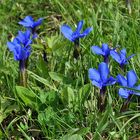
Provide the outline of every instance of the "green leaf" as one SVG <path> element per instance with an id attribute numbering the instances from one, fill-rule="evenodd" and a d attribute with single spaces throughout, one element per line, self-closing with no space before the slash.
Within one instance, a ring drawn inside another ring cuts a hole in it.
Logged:
<path id="1" fill-rule="evenodd" d="M 69 87 L 65 87 L 67 88 L 64 88 L 61 94 L 61 97 L 64 103 L 65 104 L 69 104 L 67 105 L 71 108 L 73 105 L 73 103 L 75 99 L 75 97 L 73 89 Z"/>
<path id="2" fill-rule="evenodd" d="M 81 102 L 81 103 L 85 103 L 84 102 L 88 97 L 90 93 L 90 84 L 87 84 L 83 86 L 79 91 L 79 98 Z"/>
<path id="3" fill-rule="evenodd" d="M 37 97 L 35 93 L 32 91 L 31 91 L 28 89 L 24 87 L 20 86 L 16 86 L 17 93 L 18 95 L 21 99 L 26 105 L 31 105 L 34 109 L 34 105 L 35 105 L 37 101 Z"/>
<path id="4" fill-rule="evenodd" d="M 49 72 L 50 77 L 55 81 L 60 82 L 62 82 L 64 77 L 62 74 L 59 74 L 55 72 Z"/>
<path id="5" fill-rule="evenodd" d="M 29 76 L 30 76 L 40 82 L 49 87 L 49 88 L 54 90 L 55 91 L 59 91 L 54 87 L 53 87 L 51 83 L 47 80 L 41 77 L 30 71 L 28 71 Z"/>

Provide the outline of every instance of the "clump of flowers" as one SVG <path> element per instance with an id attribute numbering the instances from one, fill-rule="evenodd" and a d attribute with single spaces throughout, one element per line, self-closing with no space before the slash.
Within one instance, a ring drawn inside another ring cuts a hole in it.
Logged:
<path id="1" fill-rule="evenodd" d="M 116 82 L 123 86 L 123 87 L 119 89 L 119 96 L 121 96 L 123 98 L 127 99 L 126 103 L 125 101 L 121 109 L 121 112 L 125 111 L 128 107 L 130 100 L 133 94 L 138 95 L 140 95 L 140 93 L 139 93 L 134 90 L 140 90 L 140 84 L 139 86 L 135 86 L 137 79 L 136 73 L 132 70 L 127 73 L 127 77 L 126 78 L 119 74 L 116 79 L 112 77 L 107 77 L 109 73 L 109 70 L 107 65 L 109 62 L 109 55 L 111 55 L 114 60 L 120 64 L 120 68 L 124 71 L 124 66 L 129 63 L 127 62 L 136 54 L 133 54 L 128 57 L 126 57 L 126 49 L 122 49 L 119 53 L 116 51 L 116 48 L 112 49 L 111 50 L 107 44 L 102 44 L 102 47 L 96 46 L 92 46 L 91 49 L 93 53 L 103 56 L 104 60 L 105 63 L 102 62 L 99 66 L 98 70 L 89 68 L 89 79 L 91 80 L 92 84 L 99 88 L 100 90 L 100 95 L 102 95 L 104 94 L 106 90 L 106 86 L 115 84 Z M 101 106 L 102 102 L 106 102 L 104 100 L 105 96 L 103 97 L 98 99 L 99 104 L 100 102 L 99 109 Z M 104 110 L 103 106 L 102 109 L 99 110 L 102 111 Z M 131 90 L 127 88 L 132 88 L 132 90 Z"/>
<path id="2" fill-rule="evenodd" d="M 135 85 L 138 79 L 136 73 L 135 74 L 134 70 L 132 70 L 128 72 L 126 78 L 124 77 L 120 74 L 117 76 L 117 80 L 120 85 L 123 86 L 123 87 L 119 89 L 119 96 L 121 96 L 123 98 L 127 99 L 127 100 L 123 105 L 121 109 L 121 112 L 125 111 L 127 109 L 132 96 L 132 95 L 136 95 L 140 96 L 140 92 L 134 91 L 136 90 L 140 90 L 140 85 L 137 86 Z"/>
<path id="3" fill-rule="evenodd" d="M 20 24 L 27 28 L 28 29 L 24 32 L 20 31 L 18 31 L 18 35 L 12 40 L 14 41 L 8 42 L 7 41 L 7 45 L 10 51 L 13 52 L 14 58 L 17 61 L 19 61 L 20 80 L 20 85 L 25 86 L 26 88 L 27 84 L 27 71 L 26 71 L 28 63 L 28 60 L 31 53 L 31 45 L 36 35 L 37 38 L 36 32 L 35 34 L 36 27 L 40 25 L 41 24 L 43 19 L 41 18 L 36 21 L 35 22 L 31 16 L 26 16 L 24 20 L 20 21 L 19 24 Z"/>
<path id="4" fill-rule="evenodd" d="M 30 31 L 28 30 L 24 32 L 19 31 L 17 36 L 16 36 L 12 42 L 8 42 L 7 44 L 10 51 L 13 52 L 14 58 L 17 61 L 19 61 L 20 77 L 20 84 L 24 86 L 26 86 L 27 81 L 25 80 L 27 80 L 26 75 L 27 62 L 29 57 L 31 53 L 31 46 L 30 46 L 32 42 L 31 35 Z"/>

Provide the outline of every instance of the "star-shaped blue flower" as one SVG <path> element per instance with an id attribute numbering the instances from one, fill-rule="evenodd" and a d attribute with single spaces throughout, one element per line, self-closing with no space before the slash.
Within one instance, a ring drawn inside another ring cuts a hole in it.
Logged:
<path id="1" fill-rule="evenodd" d="M 104 62 L 108 62 L 108 58 L 110 54 L 111 49 L 109 48 L 108 44 L 102 44 L 102 45 L 101 49 L 99 46 L 92 46 L 91 48 L 92 52 L 98 55 L 102 55 L 104 58 Z"/>
<path id="2" fill-rule="evenodd" d="M 65 37 L 66 38 L 72 42 L 75 42 L 77 39 L 82 38 L 88 35 L 92 30 L 92 28 L 90 27 L 86 29 L 83 33 L 80 33 L 81 30 L 83 26 L 83 20 L 81 20 L 78 24 L 76 30 L 75 31 L 71 31 L 73 30 L 67 25 L 65 25 L 61 26 L 61 31 L 62 33 Z"/>
<path id="3" fill-rule="evenodd" d="M 120 66 L 123 66 L 127 64 L 128 63 L 128 59 L 129 61 L 135 54 L 130 55 L 132 56 L 126 57 L 126 49 L 123 49 L 119 52 L 121 53 L 117 53 L 115 50 L 111 50 L 110 53 L 110 54 L 114 60 L 120 64 Z"/>
<path id="4" fill-rule="evenodd" d="M 36 21 L 35 22 L 31 16 L 26 16 L 23 20 L 18 23 L 21 25 L 22 25 L 27 28 L 31 28 L 33 30 L 42 23 L 43 19 L 44 18 L 40 18 Z"/>
<path id="5" fill-rule="evenodd" d="M 125 87 L 132 88 L 138 90 L 140 90 L 140 84 L 139 86 L 135 86 L 136 83 L 138 79 L 136 73 L 132 70 L 128 72 L 126 78 L 124 77 L 120 74 L 117 76 L 117 81 L 120 85 L 124 87 L 125 88 L 120 88 L 119 90 L 119 94 L 122 98 L 126 98 L 126 99 L 130 96 L 128 95 L 136 94 L 134 95 L 139 95 L 140 97 L 140 91 L 139 93 L 133 90 L 126 89 Z"/>
<path id="6" fill-rule="evenodd" d="M 107 85 L 112 85 L 116 83 L 116 79 L 111 76 L 109 76 L 110 71 L 109 70 L 108 65 L 105 63 L 103 62 L 99 64 L 98 70 L 91 68 L 90 67 L 88 74 L 89 72 L 89 78 L 92 82 L 92 84 L 101 89 L 104 87 L 109 86 Z"/>
<path id="7" fill-rule="evenodd" d="M 28 30 L 24 33 L 20 31 L 19 32 L 19 33 L 15 39 L 11 42 L 7 42 L 7 45 L 10 51 L 13 52 L 14 56 L 14 58 L 16 61 L 25 60 L 28 58 L 31 52 L 31 48 L 30 44 L 32 43 L 32 39 L 31 41 L 30 36 L 31 34 L 29 30 Z"/>

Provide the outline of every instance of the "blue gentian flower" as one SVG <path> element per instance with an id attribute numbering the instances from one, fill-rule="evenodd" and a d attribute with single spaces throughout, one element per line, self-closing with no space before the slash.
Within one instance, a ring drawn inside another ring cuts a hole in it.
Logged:
<path id="1" fill-rule="evenodd" d="M 127 64 L 128 63 L 128 59 L 129 61 L 135 54 L 130 55 L 132 56 L 126 57 L 126 49 L 123 49 L 119 52 L 121 53 L 117 53 L 115 50 L 111 50 L 110 52 L 110 56 L 111 55 L 114 60 L 115 58 L 115 62 L 116 60 L 120 65 L 121 67 Z"/>
<path id="2" fill-rule="evenodd" d="M 25 60 L 28 58 L 31 52 L 31 48 L 30 43 L 31 45 L 32 41 L 30 38 L 31 34 L 29 30 L 27 30 L 27 31 L 23 33 L 24 32 L 19 31 L 19 33 L 12 42 L 7 42 L 7 45 L 10 51 L 12 51 L 14 55 L 14 58 L 16 61 Z"/>
<path id="3" fill-rule="evenodd" d="M 136 73 L 132 70 L 127 73 L 127 77 L 126 78 L 124 77 L 120 74 L 117 76 L 117 81 L 120 85 L 124 87 L 125 88 L 120 88 L 119 90 L 119 94 L 122 98 L 126 98 L 126 99 L 131 95 L 133 94 L 138 95 L 140 96 L 140 91 L 139 93 L 133 90 L 126 89 L 125 87 L 132 88 L 138 90 L 140 90 L 140 84 L 139 86 L 135 86 L 136 83 L 138 79 Z"/>
<path id="4" fill-rule="evenodd" d="M 26 16 L 23 20 L 18 23 L 21 25 L 22 25 L 27 28 L 31 28 L 33 30 L 42 23 L 43 19 L 44 18 L 40 18 L 36 21 L 35 22 L 31 16 Z"/>
<path id="5" fill-rule="evenodd" d="M 69 40 L 73 42 L 75 42 L 77 39 L 82 38 L 88 35 L 92 30 L 92 28 L 88 28 L 82 33 L 80 33 L 81 30 L 83 26 L 83 20 L 81 20 L 78 24 L 76 30 L 75 31 L 71 31 L 73 30 L 67 25 L 65 25 L 61 26 L 61 31 L 64 36 Z"/>
<path id="6" fill-rule="evenodd" d="M 99 64 L 98 70 L 91 68 L 89 70 L 89 78 L 92 82 L 92 84 L 101 89 L 109 85 L 112 85 L 116 83 L 116 79 L 111 76 L 108 76 L 110 72 L 107 64 L 103 62 Z"/>
<path id="7" fill-rule="evenodd" d="M 104 62 L 108 63 L 108 58 L 110 54 L 111 49 L 109 48 L 108 44 L 102 44 L 102 48 L 101 48 L 98 46 L 92 46 L 91 48 L 92 52 L 98 55 L 102 55 L 104 58 Z"/>

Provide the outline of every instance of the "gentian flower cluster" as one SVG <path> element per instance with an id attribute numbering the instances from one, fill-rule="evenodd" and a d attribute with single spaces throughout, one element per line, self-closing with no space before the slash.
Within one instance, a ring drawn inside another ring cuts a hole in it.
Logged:
<path id="1" fill-rule="evenodd" d="M 10 51 L 13 52 L 14 56 L 14 58 L 16 61 L 25 60 L 28 58 L 31 52 L 31 46 L 30 46 L 32 42 L 31 38 L 31 34 L 29 30 L 25 31 L 27 32 L 23 32 L 19 31 L 17 36 L 16 36 L 12 42 L 7 42 L 7 45 Z"/>
<path id="2" fill-rule="evenodd" d="M 119 89 L 119 94 L 121 97 L 126 99 L 133 94 L 138 95 L 140 96 L 140 91 L 139 93 L 133 90 L 131 90 L 133 89 L 140 90 L 140 85 L 136 86 L 135 85 L 138 79 L 136 73 L 135 74 L 134 70 L 132 70 L 127 73 L 127 77 L 126 78 L 124 77 L 120 74 L 117 76 L 117 80 L 120 85 L 124 87 Z M 128 88 L 132 88 L 132 89 L 126 89 Z"/>
<path id="3" fill-rule="evenodd" d="M 98 70 L 91 68 L 89 70 L 89 78 L 94 86 L 98 87 L 100 90 L 100 98 L 98 102 L 99 102 L 101 102 L 102 94 L 105 94 L 106 90 L 106 86 L 115 84 L 116 82 L 123 86 L 123 87 L 119 89 L 119 96 L 121 96 L 123 98 L 127 99 L 127 102 L 122 106 L 122 110 L 125 110 L 128 105 L 130 99 L 133 94 L 138 95 L 140 96 L 140 93 L 139 93 L 134 90 L 140 90 L 140 84 L 139 86 L 135 86 L 137 79 L 136 73 L 132 70 L 127 73 L 127 78 L 125 78 L 120 74 L 118 75 L 116 79 L 110 76 L 108 79 L 109 70 L 107 65 L 109 62 L 109 55 L 111 55 L 113 59 L 119 63 L 122 70 L 124 70 L 124 66 L 129 63 L 127 62 L 135 55 L 133 54 L 128 57 L 126 57 L 126 49 L 122 49 L 119 54 L 116 52 L 116 48 L 114 49 L 110 49 L 107 44 L 102 44 L 102 46 L 101 48 L 97 46 L 92 46 L 91 49 L 92 52 L 98 55 L 102 55 L 104 59 L 104 62 L 100 63 L 99 66 Z M 100 103 L 99 108 L 103 107 L 101 103 Z M 127 89 L 130 88 L 132 89 Z"/>
<path id="4" fill-rule="evenodd" d="M 110 77 L 109 62 L 109 56 L 111 55 L 114 60 L 119 63 L 120 67 L 123 69 L 126 64 L 128 64 L 128 61 L 135 55 L 133 54 L 128 57 L 126 57 L 126 49 L 122 49 L 119 54 L 116 50 L 116 48 L 114 49 L 109 48 L 108 44 L 103 43 L 105 44 L 102 44 L 102 47 L 96 46 L 92 46 L 91 48 L 92 52 L 98 55 L 100 55 L 104 58 L 104 62 L 102 62 L 98 65 L 98 69 L 90 68 L 88 72 L 89 76 L 89 78 L 94 86 L 98 87 L 100 90 L 100 97 L 98 102 L 100 111 L 103 111 L 106 105 L 105 102 L 106 98 L 105 97 L 106 87 L 109 86 L 116 84 L 114 83 L 118 83 L 122 86 L 119 90 L 119 95 L 123 98 L 127 99 L 127 104 L 130 99 L 132 95 L 139 95 L 140 97 L 140 92 L 136 92 L 135 90 L 140 90 L 140 85 L 137 86 L 135 85 L 138 79 L 136 73 L 132 70 L 128 72 L 126 78 L 124 77 L 120 74 L 115 78 L 111 76 Z M 14 59 L 19 62 L 21 81 L 22 79 L 23 86 L 27 86 L 25 85 L 27 79 L 26 74 L 27 62 L 32 50 L 31 47 L 33 40 L 36 36 L 36 27 L 37 27 L 42 23 L 43 19 L 44 18 L 41 18 L 36 21 L 35 22 L 31 16 L 26 16 L 23 20 L 18 23 L 22 25 L 28 29 L 25 32 L 19 31 L 17 36 L 14 38 L 12 42 L 7 42 L 7 45 L 9 49 L 14 55 Z M 92 30 L 91 26 L 81 33 L 81 32 L 83 25 L 83 20 L 82 20 L 77 24 L 77 28 L 74 32 L 68 25 L 65 25 L 61 26 L 61 31 L 62 33 L 65 37 L 66 38 L 72 42 L 74 42 L 74 56 L 76 59 L 79 55 L 79 39 L 84 37 L 88 35 Z"/>
<path id="5" fill-rule="evenodd" d="M 14 56 L 14 59 L 17 61 L 19 61 L 20 77 L 20 83 L 22 86 L 26 86 L 27 82 L 27 78 L 26 74 L 27 75 L 26 71 L 27 67 L 27 62 L 29 57 L 31 53 L 31 46 L 32 42 L 36 35 L 37 38 L 35 31 L 35 28 L 41 24 L 43 19 L 41 17 L 38 21 L 34 21 L 32 17 L 30 16 L 26 16 L 24 20 L 19 22 L 19 24 L 20 24 L 27 28 L 27 30 L 25 32 L 19 31 L 17 36 L 14 38 L 12 42 L 7 42 L 7 45 L 10 51 L 13 52 Z"/>

